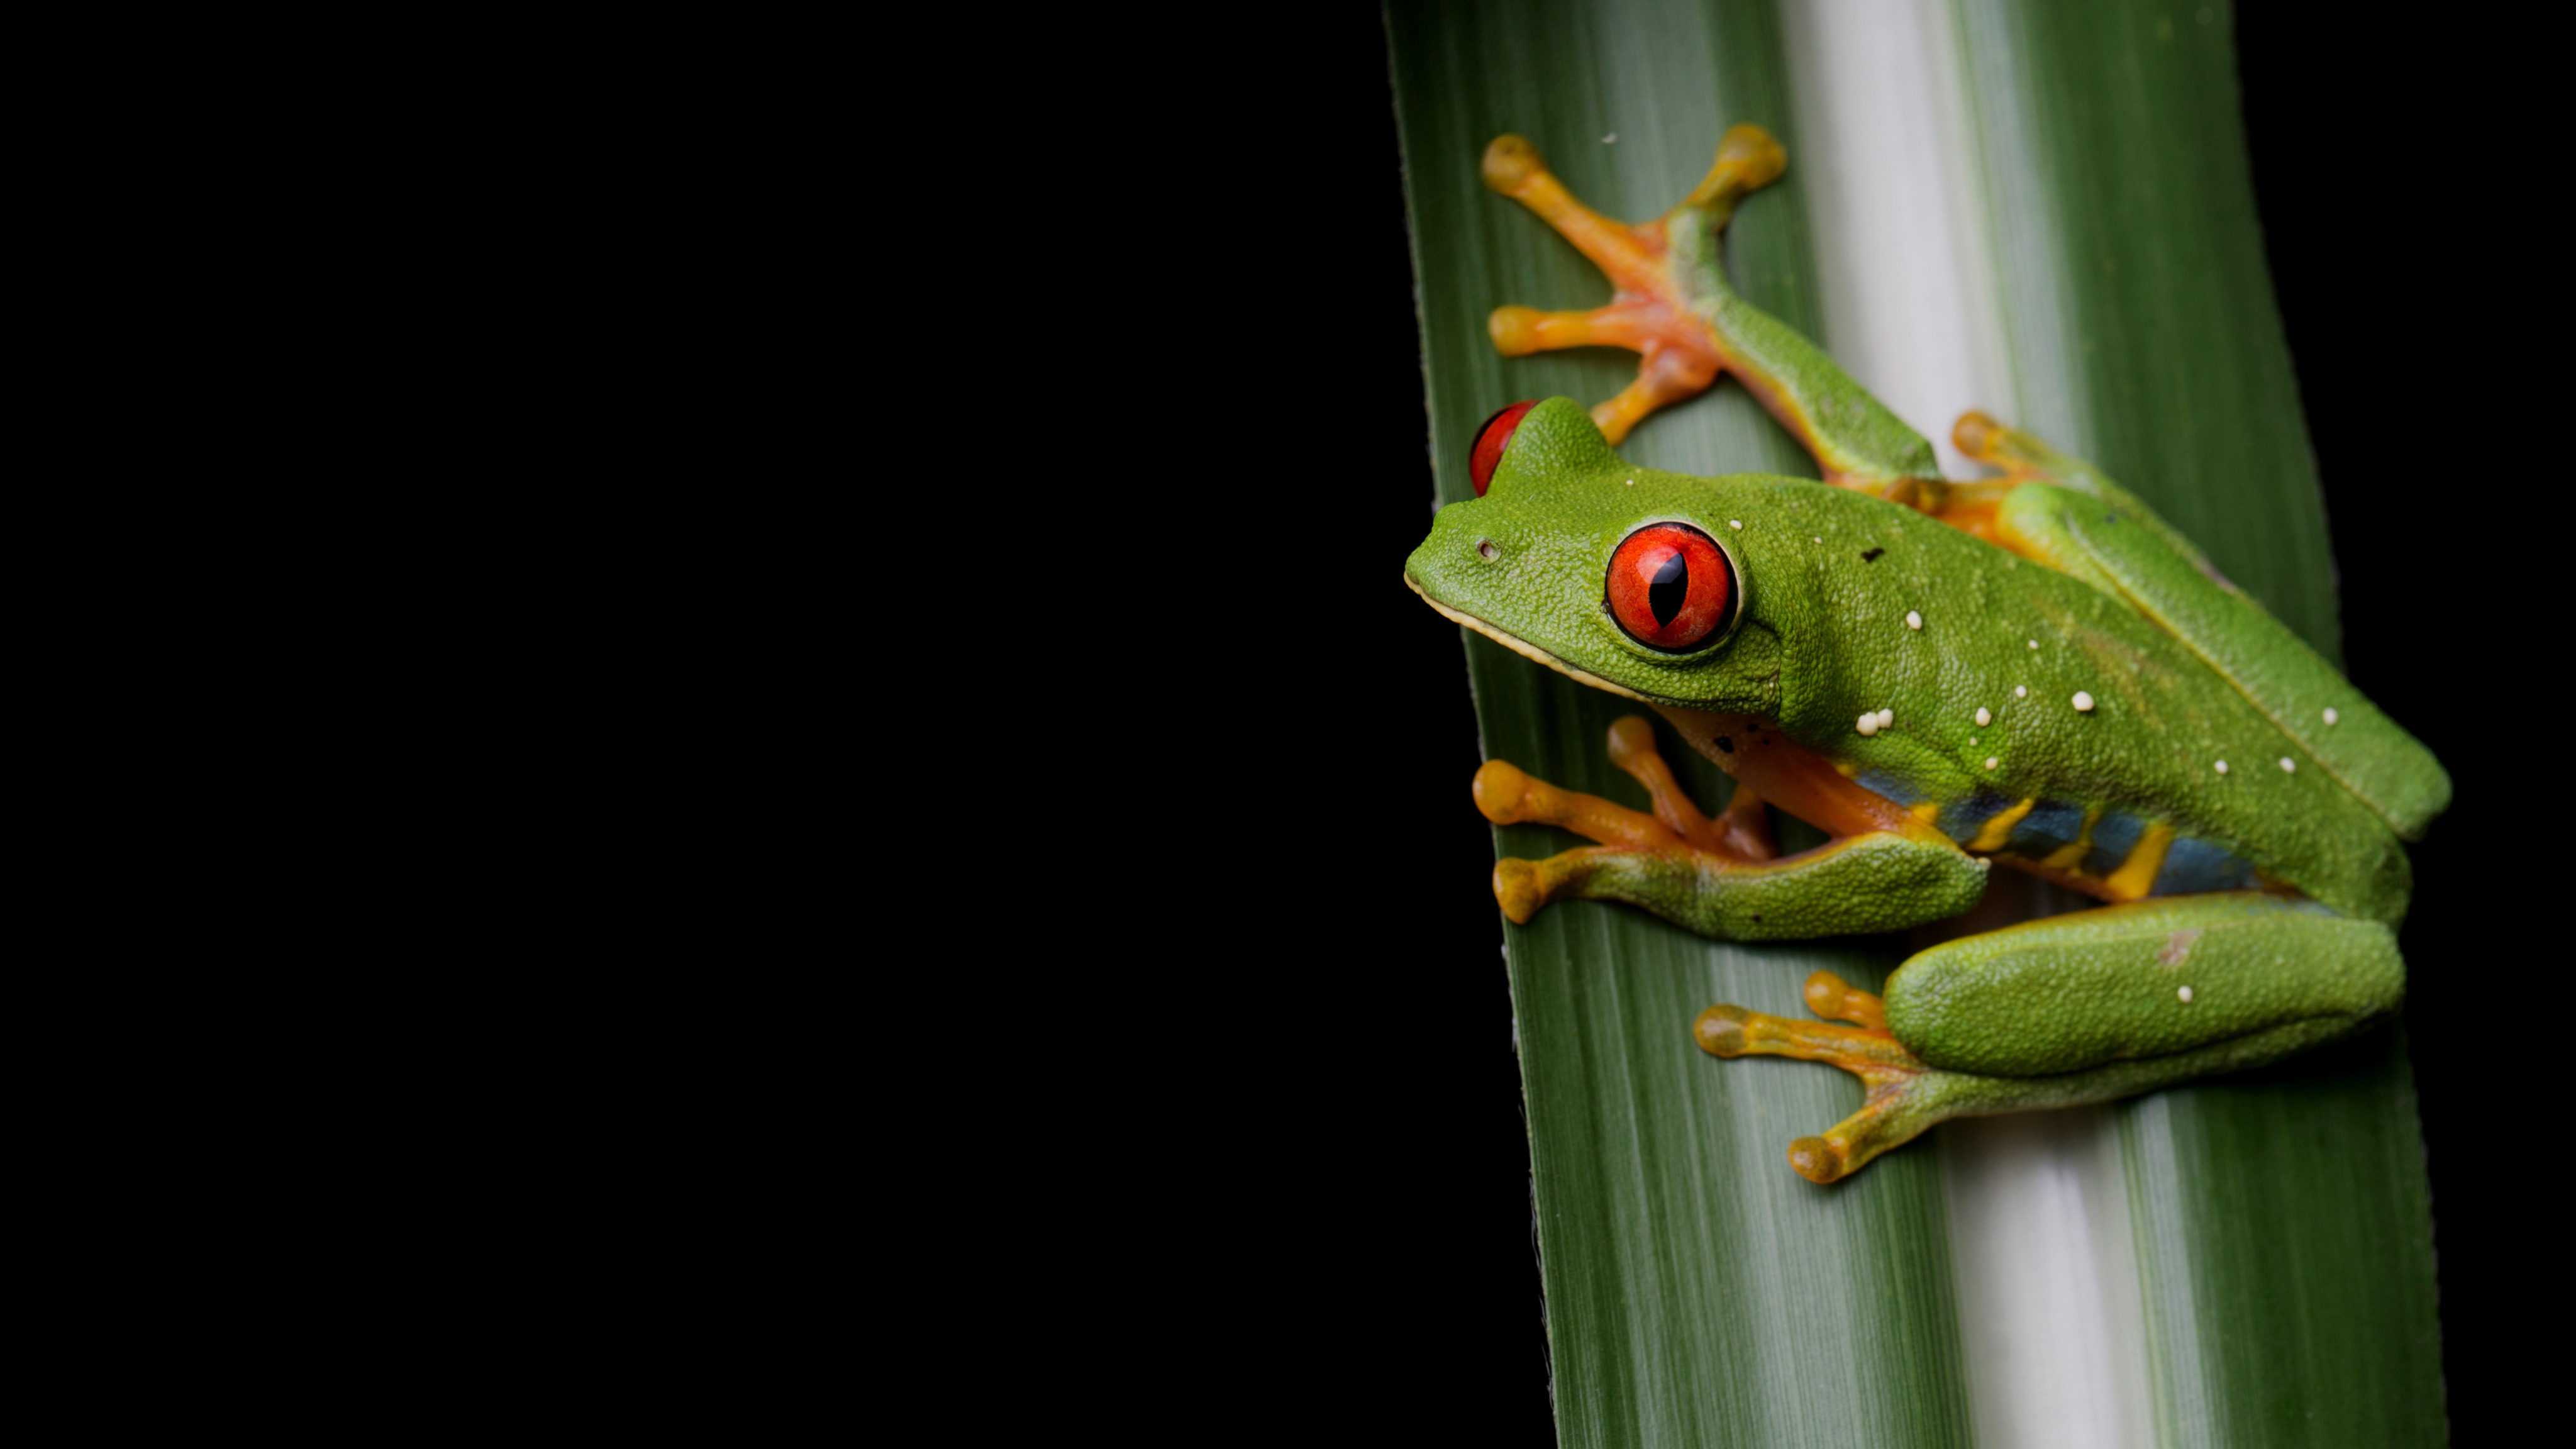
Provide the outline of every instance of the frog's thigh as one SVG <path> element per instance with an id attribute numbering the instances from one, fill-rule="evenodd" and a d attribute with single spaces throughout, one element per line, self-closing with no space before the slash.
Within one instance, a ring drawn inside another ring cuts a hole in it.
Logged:
<path id="1" fill-rule="evenodd" d="M 1944 1071 L 2021 1078 L 2086 1072 L 2120 1062 L 2138 1067 L 2236 1043 L 2275 1041 L 2278 1048 L 2258 1057 L 2239 1051 L 2199 1072 L 2247 1066 L 2353 1027 L 2396 1006 L 2403 993 L 2404 971 L 2392 931 L 2378 922 L 2345 918 L 2260 893 L 2246 892 L 2138 902 L 2033 922 L 1936 946 L 1909 959 L 1888 981 L 1884 1008 L 1889 1030 L 1927 1065 Z"/>
<path id="2" fill-rule="evenodd" d="M 1703 935 L 1726 940 L 1796 939 L 1897 929 L 1961 913 L 1975 905 L 1984 887 L 1987 863 L 1941 844 L 1878 831 L 1840 839 L 1814 850 L 1777 860 L 1749 862 L 1682 846 L 1651 848 L 1607 846 L 1577 850 L 1540 862 L 1505 860 L 1496 869 L 1497 896 L 1518 921 L 1548 901 L 1570 897 L 1619 901 L 1636 905 Z"/>
<path id="3" fill-rule="evenodd" d="M 1693 1028 L 1700 1047 L 1719 1057 L 1785 1056 L 1827 1063 L 1860 1076 L 1868 1092 L 1859 1110 L 1821 1135 L 1790 1144 L 1794 1169 L 1817 1183 L 1838 1180 L 1945 1119 L 2105 1102 L 2215 1073 L 2256 1066 L 2347 1033 L 2399 1003 L 2404 971 L 2388 928 L 2247 892 L 2138 903 L 2045 920 L 1937 947 L 1913 957 L 1891 978 L 1882 1004 L 1821 973 L 1805 992 L 1810 1010 L 1864 1024 L 1857 1029 L 1772 1017 L 1723 1003 L 1705 1010 Z M 1888 1030 L 1870 1029 L 1881 1010 Z"/>

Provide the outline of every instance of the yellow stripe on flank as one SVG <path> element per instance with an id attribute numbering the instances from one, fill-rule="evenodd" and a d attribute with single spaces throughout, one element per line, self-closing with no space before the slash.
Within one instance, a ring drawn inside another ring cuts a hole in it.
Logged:
<path id="1" fill-rule="evenodd" d="M 2075 841 L 2044 858 L 2038 863 L 2047 868 L 2080 874 L 2080 863 L 2090 851 L 2090 833 L 2104 813 L 2101 806 L 2088 807 L 2083 824 Z"/>
<path id="2" fill-rule="evenodd" d="M 1989 818 L 1975 838 L 1968 842 L 1964 849 L 1972 851 L 1999 851 L 2008 841 L 2013 828 L 2035 807 L 2037 797 L 2032 797 Z"/>
<path id="3" fill-rule="evenodd" d="M 2158 822 L 2149 824 L 2131 853 L 2104 881 L 2105 890 L 2113 899 L 2125 901 L 2144 898 L 2149 892 L 2176 832 L 2171 825 Z"/>
<path id="4" fill-rule="evenodd" d="M 1927 800 L 1912 806 L 1909 812 L 1918 824 L 1928 829 L 1935 827 L 1939 811 L 1937 803 Z"/>

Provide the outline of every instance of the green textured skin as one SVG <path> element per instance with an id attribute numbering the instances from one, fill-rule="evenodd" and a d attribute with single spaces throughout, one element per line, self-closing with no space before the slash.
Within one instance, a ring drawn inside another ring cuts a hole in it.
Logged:
<path id="1" fill-rule="evenodd" d="M 1768 717 L 1799 743 L 1849 767 L 1903 803 L 1957 801 L 1977 789 L 2120 808 L 2216 843 L 2338 912 L 2397 924 L 2412 881 L 2403 848 L 2389 824 L 2194 650 L 2107 589 L 2024 559 L 1897 504 L 1807 480 L 1761 475 L 1697 478 L 1625 466 L 1578 405 L 1559 397 L 1526 414 L 1484 497 L 1447 506 L 1407 564 L 1407 578 L 1433 602 L 1497 635 L 1645 701 Z M 1663 519 L 1692 523 L 1731 552 L 1742 584 L 1739 625 L 1719 643 L 1690 655 L 1664 655 L 1630 641 L 1605 609 L 1602 584 L 1615 546 L 1638 526 Z M 1862 737 L 1858 716 L 1892 709 L 1893 726 Z M 2204 645 L 2222 651 L 2244 637 L 2218 630 Z M 2077 690 L 2097 701 L 2090 713 L 2072 707 Z M 2311 766 L 2283 772 L 2279 758 Z"/>
<path id="2" fill-rule="evenodd" d="M 1667 219 L 1666 274 L 1692 311 L 1707 322 L 1733 357 L 1749 361 L 1779 400 L 1815 422 L 1825 467 L 1849 477 L 1883 481 L 1905 478 L 1940 480 L 1939 464 L 1930 444 L 1858 384 L 1809 339 L 1740 298 L 1725 281 L 1721 255 L 1722 219 L 1701 208 L 1681 207 Z"/>
<path id="3" fill-rule="evenodd" d="M 2030 483 L 2011 492 L 2001 510 L 2003 520 L 2022 536 L 2051 547 L 2051 556 L 2090 565 L 2080 574 L 2160 624 L 2228 680 L 2313 759 L 2381 815 L 2400 836 L 2415 840 L 2451 800 L 2450 778 L 2427 749 L 2354 689 L 2331 664 L 2264 611 L 2161 542 L 2154 515 L 2135 500 L 2108 506 L 2059 487 Z M 2324 724 L 2322 709 L 2331 706 L 2339 713 L 2335 725 Z"/>
<path id="4" fill-rule="evenodd" d="M 2404 992 L 2404 968 L 2392 931 L 2376 922 L 2343 919 L 2259 893 L 2224 893 L 2154 901 L 2016 926 L 1937 946 L 1912 957 L 1888 982 L 1884 1000 L 1889 1027 L 1914 1053 L 1940 1069 L 2014 1077 L 2078 1072 L 2120 1060 L 2170 1056 L 2300 1023 L 2338 1034 L 2396 1007 Z"/>
<path id="5" fill-rule="evenodd" d="M 1587 898 L 1625 900 L 1711 938 L 1744 941 L 1880 932 L 1963 913 L 1977 904 L 1986 883 L 1989 863 L 1938 845 L 1884 833 L 1851 837 L 1810 852 L 1754 866 L 1720 863 L 1709 856 L 1620 852 L 1600 856 L 1582 891 Z M 1505 861 L 1502 869 L 1529 869 L 1527 862 Z"/>
<path id="6" fill-rule="evenodd" d="M 1935 1122 L 1952 1118 L 2065 1108 L 2115 1100 L 2209 1075 L 2255 1068 L 2346 1035 L 2358 1024 L 2346 1018 L 2322 1017 L 2288 1023 L 2168 1056 L 2120 1061 L 2083 1071 L 2036 1077 L 1967 1074 L 1936 1070 L 1922 1074 L 1908 1086 L 1905 1110 L 1920 1122 Z"/>

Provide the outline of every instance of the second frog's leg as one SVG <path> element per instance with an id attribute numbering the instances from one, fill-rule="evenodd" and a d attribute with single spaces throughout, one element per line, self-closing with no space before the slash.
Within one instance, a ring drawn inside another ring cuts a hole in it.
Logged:
<path id="1" fill-rule="evenodd" d="M 1741 783 L 1727 812 L 1711 821 L 1687 798 L 1654 747 L 1652 728 L 1642 717 L 1627 717 L 1610 730 L 1611 760 L 1645 786 L 1653 802 L 1653 815 L 1538 781 L 1504 761 L 1490 761 L 1477 773 L 1473 789 L 1478 806 L 1494 824 L 1553 824 L 1601 843 L 1539 861 L 1505 858 L 1495 866 L 1494 892 L 1507 917 L 1524 924 L 1551 901 L 1578 898 L 1625 901 L 1719 940 L 1785 939 L 1895 929 L 1956 914 L 1972 906 L 1982 892 L 1987 863 L 1965 855 L 1937 834 L 1908 828 L 1860 828 L 1817 849 L 1775 860 L 1757 789 Z"/>
<path id="2" fill-rule="evenodd" d="M 1945 1119 L 2105 1102 L 2207 1075 L 2253 1067 L 2343 1035 L 2395 1009 L 2403 995 L 2403 964 L 2389 929 L 2262 893 L 2232 893 L 2129 904 L 2033 922 L 1933 947 L 1898 968 L 1883 1000 L 1819 971 L 1805 986 L 1808 1009 L 1851 1026 L 1773 1017 L 1722 1003 L 1703 1012 L 1693 1028 L 1700 1047 L 1716 1056 L 1775 1055 L 1829 1063 L 1860 1077 L 1867 1091 L 1861 1109 L 1820 1136 L 1797 1139 L 1788 1149 L 1792 1167 L 1815 1182 L 1833 1182 Z"/>

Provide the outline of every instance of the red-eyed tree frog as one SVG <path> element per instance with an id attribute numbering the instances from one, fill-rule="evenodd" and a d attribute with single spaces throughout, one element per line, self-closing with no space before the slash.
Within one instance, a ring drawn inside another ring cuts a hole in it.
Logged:
<path id="1" fill-rule="evenodd" d="M 1716 939 L 1760 940 L 1906 928 L 1968 911 L 1998 864 L 2074 888 L 2107 905 L 1949 942 L 1912 955 L 1874 997 L 1820 971 L 1805 986 L 1813 1022 L 1712 1005 L 1694 1024 L 1697 1044 L 1714 1055 L 1778 1054 L 1835 1064 L 1868 1084 L 1860 1111 L 1788 1152 L 1798 1173 L 1831 1183 L 1946 1118 L 2098 1102 L 2267 1061 L 2351 1032 L 2399 1005 L 2405 977 L 2394 934 L 2411 892 L 2405 849 L 2449 803 L 2450 780 L 2433 756 L 2130 493 L 2092 466 L 1975 412 L 1957 421 L 1957 446 L 2001 475 L 1967 483 L 1943 479 L 1929 445 L 1810 342 L 1733 294 L 1720 267 L 1719 237 L 1738 199 L 1782 174 L 1783 150 L 1758 127 L 1730 130 L 1704 183 L 1662 219 L 1630 227 L 1585 209 L 1518 136 L 1496 139 L 1483 160 L 1487 184 L 1538 213 L 1609 275 L 1617 296 L 1591 313 L 1497 309 L 1489 331 L 1504 354 L 1608 343 L 1643 354 L 1638 382 L 1588 411 L 1563 397 L 1504 409 L 1480 431 L 1469 463 L 1479 497 L 1442 509 L 1405 579 L 1437 611 L 1548 667 L 1652 708 L 1737 782 L 1731 805 L 1712 820 L 1686 798 L 1639 716 L 1613 726 L 1608 750 L 1651 797 L 1651 815 L 1548 785 L 1497 759 L 1476 774 L 1473 797 L 1490 820 L 1558 825 L 1599 843 L 1540 861 L 1500 860 L 1493 890 L 1515 922 L 1567 897 L 1627 902 Z M 1693 478 L 1626 465 L 1612 448 L 1649 412 L 1713 385 L 1733 375 L 1815 456 L 1824 482 L 1763 475 Z M 1766 802 L 1829 833 L 1823 847 L 1779 857 L 1763 814 Z"/>

